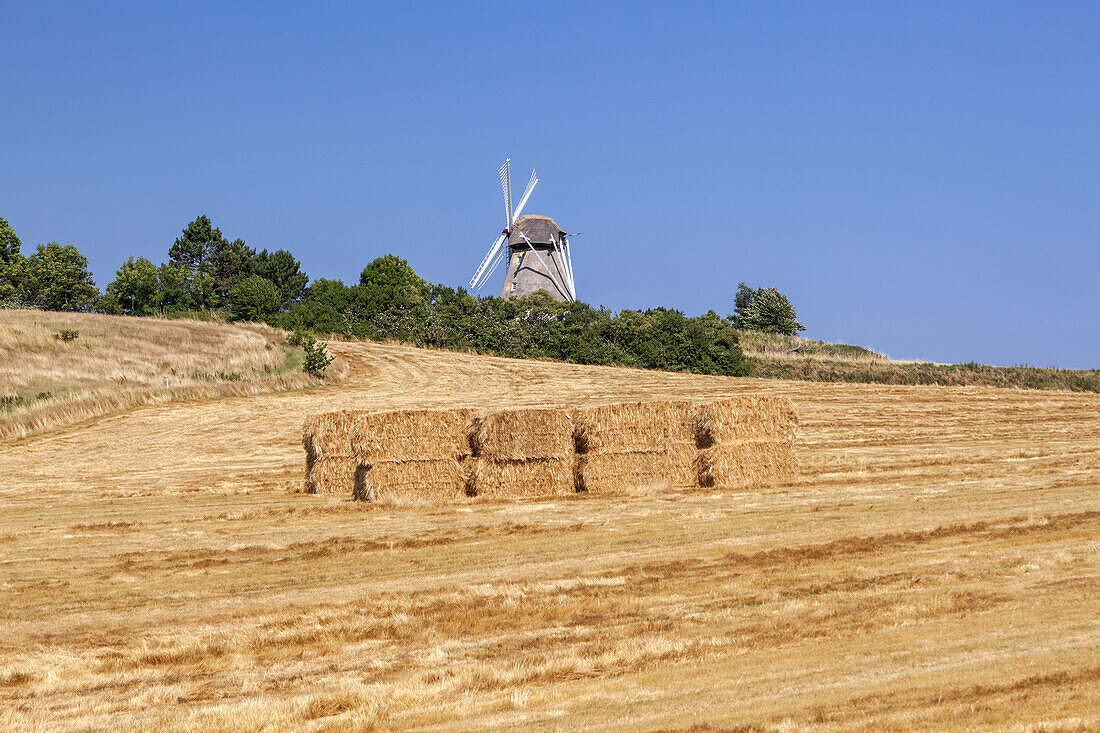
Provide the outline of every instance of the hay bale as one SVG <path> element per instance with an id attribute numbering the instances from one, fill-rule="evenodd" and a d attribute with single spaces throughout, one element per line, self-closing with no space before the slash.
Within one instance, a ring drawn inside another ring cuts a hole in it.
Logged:
<path id="1" fill-rule="evenodd" d="M 420 500 L 439 501 L 454 500 L 464 496 L 465 477 L 460 462 L 452 458 L 439 460 L 420 460 L 396 462 L 390 461 L 377 461 L 373 463 L 358 463 L 353 473 L 352 497 L 361 501 L 415 501 Z"/>
<path id="2" fill-rule="evenodd" d="M 349 429 L 350 423 L 349 413 L 337 412 L 311 416 L 304 422 L 302 442 L 307 454 L 307 473 L 309 462 L 324 458 L 350 458 L 353 454 Z"/>
<path id="3" fill-rule="evenodd" d="M 697 477 L 698 473 L 696 463 L 698 449 L 693 441 L 674 441 L 669 452 L 669 461 L 670 465 L 668 479 L 673 485 L 684 486 L 693 486 L 697 484 Z"/>
<path id="4" fill-rule="evenodd" d="M 689 443 L 694 444 L 696 439 L 696 425 L 703 407 L 703 403 L 697 401 L 676 400 L 669 402 L 669 409 L 671 421 L 671 439 L 673 443 Z"/>
<path id="5" fill-rule="evenodd" d="M 564 410 L 556 408 L 526 408 L 496 411 L 474 419 L 470 432 L 470 445 L 474 455 L 497 461 L 518 461 L 550 459 L 566 460 L 571 458 L 573 450 L 573 430 L 571 416 Z"/>
<path id="6" fill-rule="evenodd" d="M 639 402 L 606 405 L 578 410 L 574 414 L 574 441 L 577 452 L 584 454 L 609 453 L 639 453 L 666 452 L 671 448 L 673 412 L 670 402 Z"/>
<path id="7" fill-rule="evenodd" d="M 793 440 L 798 421 L 793 405 L 788 398 L 762 395 L 754 395 L 729 398 L 702 405 L 695 421 L 696 445 L 701 448 L 738 441 L 766 439 Z"/>
<path id="8" fill-rule="evenodd" d="M 307 463 L 304 489 L 306 493 L 319 494 L 330 494 L 350 496 L 353 494 L 354 481 L 358 462 L 353 458 L 324 458 L 316 459 L 310 464 L 307 453 Z"/>
<path id="9" fill-rule="evenodd" d="M 675 485 L 697 485 L 696 455 L 697 451 L 696 440 L 696 427 L 703 404 L 695 401 L 672 401 L 670 405 L 672 442 L 670 449 L 671 466 L 670 481 Z"/>
<path id="10" fill-rule="evenodd" d="M 349 413 L 349 432 L 353 453 L 362 461 L 366 463 L 436 460 L 457 460 L 470 454 L 467 432 L 474 411 L 467 409 L 450 410 L 403 410 L 367 413 Z"/>
<path id="11" fill-rule="evenodd" d="M 642 488 L 669 485 L 673 472 L 672 460 L 670 452 L 633 452 L 629 453 L 592 453 L 578 457 L 576 469 L 577 490 L 598 493 L 621 492 Z"/>
<path id="12" fill-rule="evenodd" d="M 753 440 L 723 444 L 700 450 L 696 462 L 697 480 L 699 485 L 704 487 L 747 488 L 781 485 L 793 479 L 798 469 L 792 442 L 785 440 Z"/>
<path id="13" fill-rule="evenodd" d="M 467 491 L 473 491 L 472 495 L 500 497 L 526 497 L 575 494 L 572 460 L 555 458 L 518 461 L 499 461 L 482 458 L 473 466 L 467 486 Z"/>
<path id="14" fill-rule="evenodd" d="M 463 478 L 463 492 L 465 496 L 472 497 L 477 495 L 477 489 L 476 482 L 480 467 L 480 459 L 474 457 L 470 457 L 461 462 Z"/>

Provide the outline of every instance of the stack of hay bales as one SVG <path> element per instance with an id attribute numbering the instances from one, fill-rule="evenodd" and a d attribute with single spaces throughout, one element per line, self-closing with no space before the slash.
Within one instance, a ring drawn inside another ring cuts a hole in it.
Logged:
<path id="1" fill-rule="evenodd" d="M 464 484 L 461 462 L 470 455 L 465 433 L 473 412 L 469 410 L 405 410 L 373 413 L 341 412 L 317 416 L 307 421 L 303 440 L 307 451 L 306 492 L 349 494 L 360 500 L 436 499 L 461 496 Z"/>
<path id="2" fill-rule="evenodd" d="M 379 413 L 361 413 L 354 416 L 350 428 L 353 451 L 358 461 L 353 496 L 359 500 L 453 499 L 462 495 L 464 488 L 464 473 L 461 463 L 469 457 L 470 452 L 467 440 L 467 428 L 473 414 L 469 409 L 450 410 L 404 410 Z"/>
<path id="3" fill-rule="evenodd" d="M 466 494 L 480 496 L 537 496 L 574 493 L 573 466 L 572 424 L 567 411 L 553 408 L 528 408 L 493 412 L 473 419 L 469 433 L 469 443 L 473 456 L 467 472 Z"/>
<path id="4" fill-rule="evenodd" d="M 307 419 L 303 441 L 306 451 L 306 492 L 351 495 L 360 500 L 448 500 L 464 496 L 525 497 L 569 494 L 577 491 L 606 492 L 679 485 L 742 488 L 789 481 L 796 468 L 793 445 L 797 416 L 789 399 L 769 396 L 745 396 L 711 402 L 663 401 L 614 404 L 570 411 L 559 408 L 524 408 L 476 414 L 471 410 L 409 410 L 368 413 L 336 412 Z"/>
<path id="5" fill-rule="evenodd" d="M 745 488 L 784 482 L 793 478 L 797 467 L 793 445 L 798 419 L 790 400 L 781 397 L 753 396 L 729 398 L 700 406 L 694 422 L 697 448 L 696 469 L 698 485 L 705 487 Z"/>
<path id="6" fill-rule="evenodd" d="M 574 412 L 574 445 L 577 455 L 575 470 L 575 484 L 578 491 L 601 492 L 668 485 L 673 472 L 672 450 L 673 442 L 673 411 L 671 402 L 638 402 L 599 406 Z"/>
<path id="7" fill-rule="evenodd" d="M 331 493 L 348 495 L 352 493 L 355 473 L 358 462 L 354 456 L 349 429 L 351 420 L 350 413 L 339 412 L 311 416 L 306 422 L 303 435 L 303 444 L 306 454 L 305 493 Z"/>

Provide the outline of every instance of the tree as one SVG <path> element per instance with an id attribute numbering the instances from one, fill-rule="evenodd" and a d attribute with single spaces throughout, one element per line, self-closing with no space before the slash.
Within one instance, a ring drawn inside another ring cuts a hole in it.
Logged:
<path id="1" fill-rule="evenodd" d="M 393 310 L 402 309 L 425 302 L 429 287 L 403 259 L 390 254 L 373 261 L 365 267 L 360 276 L 361 297 L 364 306 L 371 310 Z"/>
<path id="2" fill-rule="evenodd" d="M 0 217 L 0 265 L 9 263 L 20 256 L 21 242 L 15 231 L 11 226 L 8 221 Z"/>
<path id="3" fill-rule="evenodd" d="M 756 290 L 749 286 L 743 281 L 739 283 L 735 296 L 735 314 L 729 317 L 735 327 L 740 327 L 738 320 L 743 313 L 747 313 L 756 294 Z"/>
<path id="4" fill-rule="evenodd" d="M 115 279 L 106 287 L 105 309 L 112 312 L 124 312 L 133 315 L 150 315 L 157 306 L 159 286 L 157 268 L 149 259 L 142 257 L 136 259 L 131 257 L 117 270 Z"/>
<path id="5" fill-rule="evenodd" d="M 236 319 L 244 320 L 270 322 L 280 309 L 280 295 L 277 287 L 269 280 L 257 275 L 252 275 L 236 284 L 230 292 L 229 297 L 232 313 Z"/>
<path id="6" fill-rule="evenodd" d="M 190 297 L 188 284 L 191 273 L 184 267 L 170 262 L 160 265 L 157 269 L 157 289 L 155 302 L 156 306 L 162 313 L 174 311 L 187 310 L 195 307 Z"/>
<path id="7" fill-rule="evenodd" d="M 200 215 L 182 231 L 182 236 L 176 239 L 169 251 L 169 256 L 172 263 L 191 272 L 193 277 L 188 278 L 189 295 L 195 307 L 205 308 L 215 306 L 214 274 L 216 253 L 228 244 L 219 229 L 214 227 L 208 217 Z"/>
<path id="8" fill-rule="evenodd" d="M 211 272 L 214 282 L 214 292 L 219 305 L 225 305 L 228 301 L 230 291 L 237 284 L 254 273 L 253 262 L 257 252 L 240 239 L 229 242 L 223 239 L 215 244 L 211 259 Z"/>
<path id="9" fill-rule="evenodd" d="M 739 329 L 771 333 L 793 335 L 806 329 L 796 318 L 796 311 L 786 296 L 773 287 L 769 288 L 753 289 L 742 281 L 735 296 L 735 313 L 728 317 L 733 325 Z"/>
<path id="10" fill-rule="evenodd" d="M 15 231 L 5 219 L 0 218 L 0 301 L 16 299 L 23 279 L 24 263 L 25 258 L 20 254 L 21 242 Z"/>
<path id="11" fill-rule="evenodd" d="M 37 251 L 28 258 L 24 291 L 30 301 L 47 309 L 77 311 L 87 310 L 94 306 L 99 294 L 89 271 L 87 259 L 74 246 L 52 243 L 37 246 Z"/>
<path id="12" fill-rule="evenodd" d="M 322 279 L 315 280 L 307 289 L 305 295 L 284 314 L 280 321 L 282 327 L 292 330 L 310 329 L 322 333 L 345 333 L 348 325 L 345 316 L 349 306 L 351 289 L 338 280 Z"/>
<path id="13" fill-rule="evenodd" d="M 265 249 L 258 254 L 254 254 L 251 264 L 251 272 L 266 278 L 275 284 L 280 294 L 281 307 L 285 309 L 302 297 L 304 293 L 309 280 L 308 276 L 300 270 L 300 263 L 288 250 L 280 250 L 270 253 Z"/>

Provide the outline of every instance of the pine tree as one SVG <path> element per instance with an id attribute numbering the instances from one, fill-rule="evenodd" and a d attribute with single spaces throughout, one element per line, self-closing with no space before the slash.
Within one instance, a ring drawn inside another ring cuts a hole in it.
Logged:
<path id="1" fill-rule="evenodd" d="M 773 287 L 769 288 L 753 289 L 742 281 L 735 296 L 735 313 L 729 317 L 732 325 L 740 329 L 760 332 L 793 335 L 806 329 L 796 318 L 796 312 L 794 307 L 786 296 Z"/>

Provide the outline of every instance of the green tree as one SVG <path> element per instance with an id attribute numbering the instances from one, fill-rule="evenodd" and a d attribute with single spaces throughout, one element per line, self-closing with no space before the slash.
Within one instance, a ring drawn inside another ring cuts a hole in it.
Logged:
<path id="1" fill-rule="evenodd" d="M 289 330 L 313 330 L 320 333 L 347 333 L 348 324 L 346 317 L 349 308 L 351 289 L 338 280 L 330 280 L 321 278 L 315 281 L 308 287 L 305 294 L 280 320 L 280 325 Z"/>
<path id="2" fill-rule="evenodd" d="M 735 309 L 734 314 L 729 317 L 735 327 L 741 328 L 740 321 L 742 314 L 747 314 L 757 291 L 743 281 L 739 283 L 738 288 L 735 294 Z"/>
<path id="3" fill-rule="evenodd" d="M 735 327 L 748 330 L 779 334 L 793 335 L 806 329 L 797 319 L 795 309 L 787 297 L 775 288 L 753 289 L 741 282 L 735 297 L 735 312 L 728 318 Z"/>
<path id="4" fill-rule="evenodd" d="M 157 287 L 155 305 L 162 313 L 187 310 L 196 307 L 189 294 L 189 280 L 192 274 L 189 270 L 182 266 L 171 262 L 160 265 L 157 269 Z"/>
<path id="5" fill-rule="evenodd" d="M 182 231 L 182 236 L 176 239 L 169 251 L 169 256 L 172 263 L 189 271 L 192 275 L 188 280 L 189 296 L 194 306 L 201 308 L 213 307 L 216 303 L 214 271 L 217 252 L 228 245 L 220 230 L 214 227 L 208 217 L 200 215 Z"/>
<path id="6" fill-rule="evenodd" d="M 0 301 L 13 301 L 17 298 L 23 278 L 24 264 L 25 258 L 20 254 L 21 242 L 15 231 L 5 219 L 0 218 Z"/>
<path id="7" fill-rule="evenodd" d="M 115 279 L 107 285 L 103 308 L 109 312 L 121 312 L 133 315 L 149 315 L 156 309 L 159 288 L 157 267 L 145 257 L 131 257 L 117 270 Z"/>
<path id="8" fill-rule="evenodd" d="M 35 304 L 51 310 L 81 311 L 91 309 L 98 299 L 99 293 L 89 272 L 87 259 L 74 246 L 52 243 L 37 246 L 37 251 L 28 258 L 24 290 L 28 300 Z"/>
<path id="9" fill-rule="evenodd" d="M 214 292 L 218 305 L 224 305 L 228 303 L 229 293 L 235 285 L 255 273 L 252 264 L 257 253 L 241 239 L 237 239 L 230 242 L 222 239 L 214 247 L 211 257 L 211 265 L 210 272 L 214 281 Z"/>
<path id="10" fill-rule="evenodd" d="M 276 285 L 280 294 L 281 307 L 285 309 L 302 297 L 306 289 L 309 279 L 307 275 L 300 270 L 300 262 L 287 250 L 278 250 L 270 253 L 265 249 L 252 257 L 251 268 L 252 273 L 265 277 Z"/>
<path id="11" fill-rule="evenodd" d="M 238 283 L 231 290 L 229 296 L 231 308 L 234 318 L 241 320 L 271 322 L 280 309 L 280 295 L 277 287 L 269 280 L 257 275 L 252 275 Z"/>
<path id="12" fill-rule="evenodd" d="M 0 217 L 0 264 L 5 264 L 12 261 L 20 255 L 21 242 L 15 231 L 11 226 L 8 221 Z"/>
<path id="13" fill-rule="evenodd" d="M 379 311 L 389 311 L 408 308 L 425 302 L 429 289 L 427 284 L 403 259 L 390 254 L 373 261 L 365 267 L 360 276 L 360 296 L 362 305 L 368 310 Z"/>

